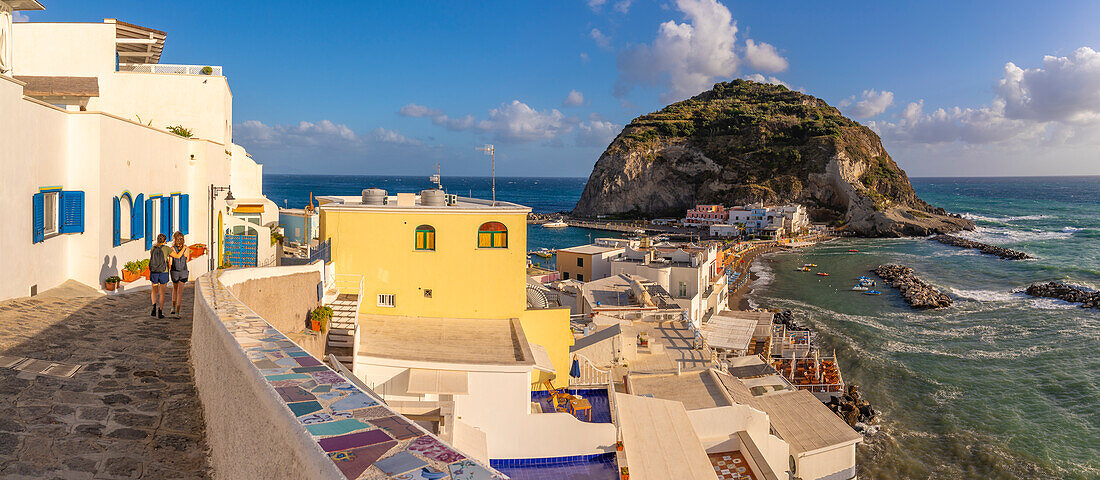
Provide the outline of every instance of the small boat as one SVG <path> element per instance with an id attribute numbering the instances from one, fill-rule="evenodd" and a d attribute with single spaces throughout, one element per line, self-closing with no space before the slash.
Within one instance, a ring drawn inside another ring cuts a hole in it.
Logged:
<path id="1" fill-rule="evenodd" d="M 866 295 L 880 295 L 883 293 L 882 292 L 875 290 L 870 290 L 863 293 Z"/>
<path id="2" fill-rule="evenodd" d="M 831 274 L 824 272 L 819 272 L 815 275 L 822 276 L 828 276 Z"/>
<path id="3" fill-rule="evenodd" d="M 802 267 L 796 268 L 793 270 L 798 271 L 808 272 L 812 270 L 808 267 L 804 266 Z"/>
<path id="4" fill-rule="evenodd" d="M 875 281 L 870 279 L 864 278 L 858 280 L 858 284 L 861 286 L 870 287 L 868 286 L 873 286 L 875 285 Z"/>
<path id="5" fill-rule="evenodd" d="M 857 285 L 851 288 L 852 291 L 868 291 L 869 289 L 867 286 Z"/>
<path id="6" fill-rule="evenodd" d="M 817 264 L 809 263 L 805 264 L 802 266 L 805 267 L 813 268 L 818 266 Z"/>
<path id="7" fill-rule="evenodd" d="M 857 249 L 849 249 L 848 252 L 857 253 L 860 251 Z"/>
<path id="8" fill-rule="evenodd" d="M 542 258 L 551 258 L 553 254 L 554 253 L 550 250 L 545 248 L 541 248 L 541 249 L 534 251 L 533 254 Z"/>
<path id="9" fill-rule="evenodd" d="M 541 226 L 545 228 L 564 228 L 570 226 L 560 217 L 558 220 L 550 222 L 544 223 Z"/>

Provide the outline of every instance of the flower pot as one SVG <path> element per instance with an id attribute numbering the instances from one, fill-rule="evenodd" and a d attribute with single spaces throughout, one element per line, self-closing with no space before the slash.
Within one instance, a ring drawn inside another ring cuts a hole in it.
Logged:
<path id="1" fill-rule="evenodd" d="M 319 321 L 315 319 L 311 319 L 310 322 L 310 330 L 319 332 L 321 330 L 321 326 L 320 321 Z"/>
<path id="2" fill-rule="evenodd" d="M 616 445 L 616 450 L 621 452 L 622 451 L 624 450 L 624 446 L 622 442 L 617 442 Z"/>
<path id="3" fill-rule="evenodd" d="M 117 286 L 117 282 L 105 282 L 105 290 L 108 291 L 115 291 Z"/>
<path id="4" fill-rule="evenodd" d="M 205 254 L 206 252 L 206 245 L 202 244 L 194 244 L 189 247 L 189 253 L 188 258 L 189 260 L 197 258 Z"/>
<path id="5" fill-rule="evenodd" d="M 139 273 L 135 273 L 128 270 L 122 270 L 122 283 L 129 283 L 138 280 L 143 276 Z"/>
<path id="6" fill-rule="evenodd" d="M 150 271 L 148 267 L 145 267 L 141 274 L 142 278 L 144 278 L 148 280 L 150 277 Z"/>

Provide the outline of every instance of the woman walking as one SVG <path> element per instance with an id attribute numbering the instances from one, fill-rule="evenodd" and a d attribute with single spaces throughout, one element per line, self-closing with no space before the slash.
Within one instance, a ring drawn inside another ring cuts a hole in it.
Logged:
<path id="1" fill-rule="evenodd" d="M 149 269 L 150 273 L 152 310 L 150 315 L 159 318 L 164 318 L 162 308 L 164 297 L 164 291 L 169 280 L 170 255 L 171 249 L 165 243 L 167 239 L 166 235 L 162 233 L 157 236 L 156 243 L 150 251 Z"/>
<path id="2" fill-rule="evenodd" d="M 181 310 L 183 289 L 188 280 L 189 274 L 187 266 L 187 248 L 185 242 L 185 238 L 182 232 L 178 231 L 173 234 L 173 243 L 170 254 L 171 260 L 170 275 L 173 286 L 172 291 L 173 309 L 171 314 L 179 316 Z"/>

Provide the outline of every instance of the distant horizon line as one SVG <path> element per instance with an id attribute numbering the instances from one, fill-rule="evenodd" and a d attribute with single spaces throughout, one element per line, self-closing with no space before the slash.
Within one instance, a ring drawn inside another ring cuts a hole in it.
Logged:
<path id="1" fill-rule="evenodd" d="M 908 179 L 958 179 L 962 178 L 975 179 L 999 179 L 1022 178 L 1077 178 L 1100 177 L 1100 173 L 1096 174 L 1062 175 L 1014 175 L 992 176 L 909 176 Z M 401 178 L 430 178 L 432 174 L 425 175 L 373 174 L 329 174 L 307 173 L 284 173 L 274 172 L 270 173 L 266 172 L 262 175 L 298 176 L 341 177 L 378 177 Z M 519 176 L 499 175 L 495 178 L 538 178 L 561 179 L 586 179 L 586 176 Z M 491 176 L 481 175 L 442 175 L 442 178 L 492 178 Z"/>

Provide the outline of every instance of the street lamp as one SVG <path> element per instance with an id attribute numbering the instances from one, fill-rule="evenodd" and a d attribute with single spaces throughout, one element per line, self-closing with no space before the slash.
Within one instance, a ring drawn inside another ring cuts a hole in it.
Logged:
<path id="1" fill-rule="evenodd" d="M 218 194 L 223 191 L 227 192 L 225 199 L 227 210 L 232 210 L 236 205 L 236 200 L 232 194 L 230 186 L 218 186 L 210 184 L 209 210 L 210 214 L 209 227 L 208 249 L 210 253 L 208 260 L 209 271 L 214 271 L 216 267 L 216 261 L 215 256 L 219 253 L 215 246 L 215 240 L 220 238 L 220 232 L 216 231 L 214 214 L 215 210 L 215 204 Z"/>

